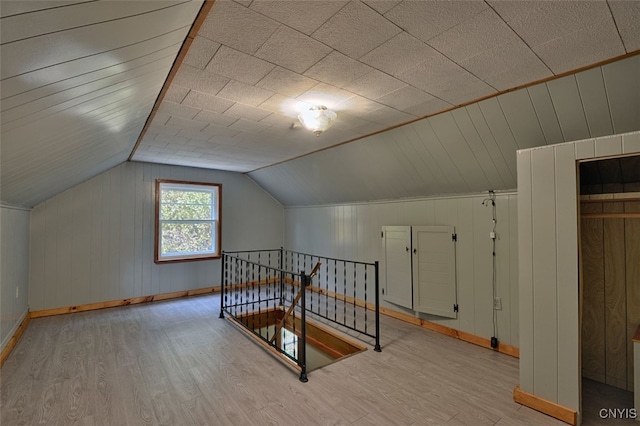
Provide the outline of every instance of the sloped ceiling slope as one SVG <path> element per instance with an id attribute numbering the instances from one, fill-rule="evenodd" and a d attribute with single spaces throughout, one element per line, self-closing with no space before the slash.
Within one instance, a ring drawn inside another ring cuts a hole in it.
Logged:
<path id="1" fill-rule="evenodd" d="M 1 153 L 1 202 L 30 207 L 103 171 L 125 161 L 130 154 L 177 55 L 202 5 L 202 1 L 18 1 L 4 0 L 0 2 L 1 26 Z"/>
<path id="2" fill-rule="evenodd" d="M 640 54 L 622 60 L 488 99 L 343 145 L 249 173 L 251 177 L 285 205 L 311 205 L 386 199 L 395 199 L 444 194 L 465 193 L 516 188 L 516 150 L 613 134 L 640 130 Z"/>

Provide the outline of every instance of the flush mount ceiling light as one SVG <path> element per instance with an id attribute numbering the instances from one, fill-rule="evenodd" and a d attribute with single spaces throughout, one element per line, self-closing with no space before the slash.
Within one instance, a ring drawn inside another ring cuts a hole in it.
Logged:
<path id="1" fill-rule="evenodd" d="M 324 106 L 312 106 L 298 114 L 298 119 L 305 128 L 313 132 L 318 136 L 331 127 L 337 117 L 336 113 L 328 109 Z"/>

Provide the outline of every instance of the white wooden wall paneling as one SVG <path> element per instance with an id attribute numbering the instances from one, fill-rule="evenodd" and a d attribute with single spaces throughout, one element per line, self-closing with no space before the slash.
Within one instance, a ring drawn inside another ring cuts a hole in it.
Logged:
<path id="1" fill-rule="evenodd" d="M 520 309 L 519 300 L 518 270 L 518 197 L 515 195 L 509 195 L 509 229 L 508 233 L 509 243 L 509 253 L 511 254 L 509 258 L 509 275 L 510 301 L 509 308 L 511 312 L 509 321 L 510 331 L 510 342 L 519 342 L 519 313 Z M 519 343 L 514 343 L 514 345 L 519 347 Z M 503 234 L 501 238 L 506 238 Z"/>
<path id="2" fill-rule="evenodd" d="M 491 188 L 501 188 L 509 184 L 503 180 L 498 172 L 493 160 L 474 125 L 466 108 L 462 108 L 451 111 L 451 114 L 454 119 L 457 126 L 472 152 Z"/>
<path id="3" fill-rule="evenodd" d="M 553 150 L 538 149 L 531 152 L 532 173 L 533 245 L 533 288 L 534 316 L 537 320 L 534 329 L 534 370 L 536 377 L 534 384 L 534 390 L 535 394 L 551 401 L 557 401 L 557 379 L 558 371 L 557 348 L 558 343 L 557 328 L 556 228 L 555 217 L 555 184 L 554 155 Z"/>
<path id="4" fill-rule="evenodd" d="M 577 191 L 577 174 L 575 158 L 575 148 L 573 144 L 556 145 L 554 150 L 555 158 L 554 174 L 555 178 L 555 219 L 557 236 L 556 240 L 557 244 L 557 300 L 558 374 L 557 378 L 558 394 L 557 402 L 561 405 L 569 407 L 579 407 L 579 389 L 581 373 L 578 360 L 580 359 L 579 336 L 576 332 L 579 328 L 578 278 Z"/>
<path id="5" fill-rule="evenodd" d="M 601 68 L 598 67 L 576 74 L 576 77 L 580 95 L 584 108 L 590 135 L 595 137 L 613 134 L 613 126 L 609 112 L 609 106 Z"/>
<path id="6" fill-rule="evenodd" d="M 0 300 L 0 349 L 2 349 L 12 336 L 19 325 L 28 308 L 28 262 L 30 247 L 29 243 L 30 223 L 30 210 L 1 205 L 0 210 Z M 20 294 L 16 298 L 16 288 Z"/>
<path id="7" fill-rule="evenodd" d="M 472 122 L 497 169 L 500 176 L 506 187 L 516 187 L 516 178 L 515 169 L 513 172 L 508 164 L 508 157 L 498 144 L 490 129 L 481 109 L 478 104 L 473 104 L 463 108 L 467 111 Z"/>
<path id="8" fill-rule="evenodd" d="M 609 101 L 609 106 L 613 124 L 614 132 L 618 134 L 637 130 L 637 125 L 640 120 L 640 84 L 637 79 L 631 79 L 625 84 L 622 79 L 640 75 L 640 56 L 635 56 L 619 63 L 614 63 L 608 64 L 602 67 L 606 90 Z"/>
<path id="9" fill-rule="evenodd" d="M 570 141 L 584 139 L 590 136 L 582 102 L 580 96 L 575 76 L 572 75 L 547 82 L 552 101 L 563 133 L 563 140 Z"/>
<path id="10" fill-rule="evenodd" d="M 510 202 L 510 195 L 501 202 L 496 203 L 497 228 L 496 249 L 496 297 L 500 298 L 502 302 L 502 310 L 496 310 L 497 330 L 496 336 L 499 341 L 505 340 L 512 341 L 511 330 L 511 324 L 512 318 L 511 311 L 514 307 L 511 303 L 511 287 L 510 275 L 511 263 L 510 248 L 511 250 L 510 225 L 511 218 L 510 211 L 511 207 Z M 487 221 L 491 227 L 491 207 L 485 207 L 489 218 Z M 486 238 L 491 245 L 491 240 L 487 232 Z"/>
<path id="11" fill-rule="evenodd" d="M 534 394 L 534 351 L 533 270 L 533 234 L 532 211 L 532 176 L 531 151 L 518 151 L 518 237 L 519 277 L 519 307 L 520 311 L 519 320 L 520 378 L 520 388 L 525 392 Z"/>
<path id="12" fill-rule="evenodd" d="M 549 88 L 545 83 L 527 88 L 531 101 L 534 107 L 535 112 L 545 137 L 546 143 L 548 145 L 564 142 L 564 140 L 558 119 L 549 92 Z"/>
<path id="13" fill-rule="evenodd" d="M 517 176 L 515 152 L 516 154 L 518 147 L 501 108 L 497 98 L 491 98 L 478 103 L 484 118 L 490 130 L 499 144 L 500 149 L 511 172 L 512 176 Z"/>
<path id="14" fill-rule="evenodd" d="M 472 333 L 475 333 L 475 320 L 476 316 L 475 297 L 476 280 L 480 280 L 482 278 L 475 274 L 474 268 L 469 266 L 475 264 L 475 240 L 476 236 L 473 230 L 473 202 L 479 200 L 472 198 L 462 198 L 457 201 L 457 209 L 458 213 L 455 225 L 458 236 L 458 240 L 456 244 L 456 255 L 459 260 L 456 262 L 457 274 L 457 285 L 459 312 L 458 311 L 457 325 L 462 330 L 467 330 Z"/>
<path id="15" fill-rule="evenodd" d="M 520 90 L 503 94 L 497 97 L 499 103 L 505 116 L 519 149 L 529 148 L 539 146 L 545 142 L 545 138 L 538 120 L 536 114 L 532 101 L 527 90 Z"/>
<path id="16" fill-rule="evenodd" d="M 474 237 L 474 248 L 473 269 L 475 277 L 474 294 L 474 308 L 475 318 L 483 318 L 491 320 L 489 321 L 476 321 L 475 325 L 474 334 L 481 336 L 493 337 L 493 297 L 492 274 L 492 248 L 489 234 L 492 228 L 491 213 L 491 207 L 483 205 L 481 199 L 474 199 L 471 205 L 471 209 L 473 217 L 472 230 Z"/>
<path id="17" fill-rule="evenodd" d="M 430 198 L 413 200 L 302 207 L 289 207 L 285 209 L 285 245 L 295 250 L 339 257 L 351 254 L 355 260 L 370 261 L 381 260 L 380 228 L 385 225 L 454 225 L 458 236 L 456 247 L 459 313 L 457 320 L 421 314 L 422 318 L 450 327 L 488 338 L 493 334 L 493 315 L 490 230 L 492 226 L 490 208 L 481 205 L 486 193 L 472 196 Z M 499 338 L 502 343 L 518 346 L 517 333 L 510 333 L 517 325 L 511 324 L 514 309 L 510 306 L 512 289 L 502 295 L 503 310 L 497 314 L 504 323 L 499 330 Z M 510 221 L 516 224 L 517 210 L 510 208 L 516 205 L 516 196 L 499 194 L 497 204 L 511 220 L 504 218 L 498 225 L 498 233 L 504 238 L 507 245 L 514 239 L 510 234 Z M 512 274 L 517 278 L 517 261 L 514 251 L 507 251 L 498 256 L 498 268 L 506 278 Z M 382 301 L 382 305 L 387 308 L 411 314 L 410 310 Z M 517 286 L 517 280 L 507 281 L 505 277 L 505 285 Z M 322 251 L 314 250 L 322 240 Z M 475 301 L 478 296 L 483 301 Z M 382 276 L 381 286 L 385 284 Z M 512 264 L 515 271 L 510 270 Z"/>
<path id="18" fill-rule="evenodd" d="M 435 134 L 454 164 L 457 170 L 469 191 L 478 192 L 489 187 L 489 183 L 483 171 L 474 155 L 460 131 L 451 113 L 442 113 L 431 118 L 430 122 Z"/>
<path id="19" fill-rule="evenodd" d="M 637 152 L 640 152 L 640 133 L 632 133 L 634 134 L 623 135 L 623 153 L 625 154 Z"/>
<path id="20" fill-rule="evenodd" d="M 618 155 L 622 154 L 622 136 L 617 135 L 613 135 L 595 139 L 595 157 L 602 157 Z"/>
<path id="21" fill-rule="evenodd" d="M 32 310 L 48 309 L 212 286 L 219 281 L 219 261 L 194 262 L 157 265 L 153 263 L 154 233 L 154 182 L 157 177 L 172 179 L 216 181 L 223 183 L 223 248 L 230 247 L 234 249 L 276 247 L 282 246 L 282 207 L 242 174 L 138 163 L 125 163 L 97 176 L 35 207 L 33 213 L 31 263 L 33 267 L 29 286 L 31 293 L 30 301 Z"/>

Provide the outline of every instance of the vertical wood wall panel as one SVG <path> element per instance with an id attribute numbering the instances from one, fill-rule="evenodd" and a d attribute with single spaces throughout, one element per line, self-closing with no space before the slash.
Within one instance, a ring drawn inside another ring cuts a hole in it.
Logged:
<path id="1" fill-rule="evenodd" d="M 604 246 L 605 307 L 606 341 L 605 367 L 606 383 L 619 388 L 626 389 L 627 385 L 627 342 L 631 340 L 631 336 L 627 337 L 625 253 L 625 242 L 624 219 L 606 219 L 603 224 Z M 606 213 L 623 212 L 624 208 L 623 203 L 603 203 L 603 211 Z"/>
<path id="2" fill-rule="evenodd" d="M 628 340 L 633 337 L 634 333 L 640 323 L 640 262 L 637 261 L 640 259 L 640 219 L 625 219 L 625 249 L 626 271 L 626 288 L 627 292 L 626 296 L 627 312 L 627 332 Z M 628 380 L 627 389 L 634 389 L 634 375 L 633 350 L 632 345 L 627 342 L 627 378 Z M 629 212 L 640 212 L 640 202 L 625 203 L 625 210 Z"/>
<path id="3" fill-rule="evenodd" d="M 578 298 L 578 274 L 573 273 L 578 267 L 578 258 L 566 257 L 572 247 L 577 247 L 577 219 L 571 224 L 571 217 L 577 215 L 576 197 L 577 189 L 568 179 L 571 173 L 575 173 L 575 160 L 595 158 L 598 152 L 610 152 L 603 149 L 606 143 L 595 139 L 568 143 L 568 147 L 573 146 L 573 160 L 570 149 L 563 145 L 537 148 L 518 152 L 518 212 L 520 328 L 520 388 L 524 391 L 575 410 L 580 418 L 580 378 L 564 370 L 576 368 L 579 361 L 577 357 L 580 331 L 579 316 L 575 305 Z M 581 108 L 571 113 L 571 99 L 561 99 L 560 93 L 566 88 L 560 90 L 550 89 L 556 106 L 556 101 L 564 103 L 563 114 L 569 116 L 581 113 Z M 634 302 L 629 303 L 629 266 L 627 265 L 627 312 Z M 621 136 L 623 141 L 634 141 L 640 132 Z M 630 149 L 624 144 L 625 153 L 640 153 L 640 146 Z M 561 79 L 547 83 L 555 85 L 572 85 Z M 640 257 L 640 247 L 633 255 L 634 265 Z M 626 246 L 627 264 L 631 253 L 634 249 Z M 584 270 L 585 281 L 590 273 Z M 600 143 L 600 149 L 596 151 L 595 146 Z M 554 166 L 554 150 L 557 154 Z M 583 221 L 583 228 L 589 226 Z M 627 235 L 625 243 L 631 239 Z M 635 243 L 640 239 L 632 238 Z"/>
<path id="4" fill-rule="evenodd" d="M 598 157 L 611 156 L 622 155 L 622 136 L 617 135 L 595 139 L 595 156 Z"/>
<path id="5" fill-rule="evenodd" d="M 303 252 L 311 251 L 317 241 L 324 241 L 322 254 L 333 257 L 344 257 L 353 254 L 355 260 L 369 261 L 382 260 L 380 232 L 383 225 L 454 225 L 458 238 L 456 250 L 457 299 L 460 311 L 457 319 L 453 319 L 421 314 L 422 318 L 456 329 L 487 338 L 493 337 L 492 262 L 490 232 L 492 226 L 490 207 L 482 205 L 482 200 L 488 196 L 484 194 L 454 197 L 440 197 L 412 200 L 306 207 L 289 207 L 285 209 L 285 246 Z M 500 216 L 497 231 L 504 242 L 517 241 L 517 236 L 511 235 L 510 221 L 516 222 L 515 196 L 510 194 L 497 194 L 497 203 Z M 514 339 L 510 331 L 514 326 L 512 320 L 509 294 L 514 290 L 510 289 L 502 295 L 503 311 L 499 312 L 501 324 L 497 338 L 504 344 L 518 346 L 517 332 Z M 517 263 L 512 260 L 518 253 L 506 249 L 497 256 L 498 271 L 504 271 L 512 265 L 517 268 Z M 414 312 L 380 299 L 383 307 L 410 314 Z M 499 284 L 512 287 L 517 285 L 517 279 Z"/>
<path id="6" fill-rule="evenodd" d="M 579 338 L 575 331 L 579 324 L 578 280 L 577 191 L 577 170 L 575 160 L 575 149 L 574 144 L 564 144 L 555 146 L 555 205 L 557 268 L 556 272 L 557 282 L 558 366 L 558 404 L 574 407 L 579 405 L 579 392 L 580 370 L 577 361 L 579 357 Z"/>
<path id="7" fill-rule="evenodd" d="M 635 133 L 631 134 L 623 135 L 623 153 L 628 154 L 626 153 L 640 152 L 640 133 Z"/>
<path id="8" fill-rule="evenodd" d="M 560 126 L 549 92 L 548 86 L 545 84 L 531 86 L 527 89 L 532 102 L 546 141 L 546 145 L 561 143 L 565 141 Z"/>
<path id="9" fill-rule="evenodd" d="M 611 135 L 613 132 L 613 125 L 610 117 L 606 92 L 602 75 L 602 70 L 599 66 L 576 74 L 577 83 L 584 108 L 590 135 L 593 137 L 598 137 L 606 135 Z"/>
<path id="10" fill-rule="evenodd" d="M 536 319 L 536 326 L 534 330 L 534 370 L 536 374 L 534 385 L 534 393 L 550 401 L 557 401 L 557 390 L 558 362 L 557 351 L 558 347 L 557 320 L 557 272 L 556 249 L 555 158 L 553 149 L 540 149 L 531 151 L 532 201 L 533 255 L 533 314 Z"/>
<path id="11" fill-rule="evenodd" d="M 283 229 L 283 208 L 246 176 L 237 173 L 131 162 L 111 169 L 35 207 L 32 212 L 31 252 L 30 305 L 32 310 L 48 309 L 219 285 L 219 261 L 198 261 L 156 265 L 153 261 L 155 214 L 155 178 L 218 182 L 223 184 L 222 239 L 224 250 L 282 247 Z"/>
<path id="12" fill-rule="evenodd" d="M 519 151 L 517 155 L 518 173 L 518 195 L 517 199 L 518 221 L 518 255 L 519 261 L 518 265 L 519 277 L 519 305 L 520 313 L 519 317 L 520 339 L 520 387 L 525 392 L 534 394 L 534 323 L 533 300 L 533 258 L 532 187 L 531 164 L 531 151 Z"/>
<path id="13" fill-rule="evenodd" d="M 520 342 L 519 319 L 520 312 L 519 285 L 513 285 L 518 282 L 518 217 L 518 197 L 515 195 L 510 195 L 509 198 L 509 245 L 510 261 L 509 274 L 510 304 L 511 314 L 509 322 L 511 328 L 510 335 L 511 342 Z M 519 343 L 515 346 L 519 346 Z"/>
<path id="14" fill-rule="evenodd" d="M 4 348 L 16 330 L 28 309 L 28 263 L 30 248 L 29 238 L 30 230 L 30 211 L 25 209 L 2 205 L 0 211 L 0 350 Z M 37 275 L 42 273 L 42 262 L 37 267 Z M 16 298 L 16 288 L 20 294 Z M 34 225 L 41 225 L 41 221 Z"/>
<path id="15" fill-rule="evenodd" d="M 565 77 L 546 82 L 563 134 L 564 141 L 571 141 L 583 139 L 590 137 L 583 107 L 575 76 L 570 75 Z"/>
<path id="16" fill-rule="evenodd" d="M 582 339 L 582 376 L 604 383 L 605 381 L 605 341 L 604 304 L 604 279 L 603 224 L 602 219 L 582 218 L 581 223 L 582 267 L 583 278 L 582 319 L 581 331 Z M 597 203 L 586 203 L 581 207 L 583 213 L 597 213 L 602 212 L 602 205 Z"/>

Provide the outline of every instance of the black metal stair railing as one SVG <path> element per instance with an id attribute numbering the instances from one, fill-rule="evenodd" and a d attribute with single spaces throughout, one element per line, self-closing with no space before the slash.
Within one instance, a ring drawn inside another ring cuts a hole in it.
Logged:
<path id="1" fill-rule="evenodd" d="M 316 318 L 321 318 L 336 325 L 374 339 L 374 351 L 380 351 L 379 302 L 379 262 L 372 263 L 333 258 L 281 249 L 224 252 L 222 274 L 228 269 L 226 258 L 244 259 L 248 264 L 254 264 L 254 268 L 272 271 L 272 275 L 267 282 L 261 283 L 272 297 L 280 297 L 279 304 L 292 303 L 296 295 L 296 289 L 302 286 L 304 272 L 296 273 L 287 271 L 310 271 L 317 263 L 321 264 L 300 303 L 304 302 L 304 310 L 310 313 Z M 234 283 L 228 280 L 223 276 L 221 282 Z M 265 274 L 258 272 L 259 278 Z M 229 297 L 225 294 L 223 298 Z"/>
<path id="2" fill-rule="evenodd" d="M 306 292 L 312 279 L 303 272 L 297 273 L 280 268 L 282 258 L 279 250 L 262 251 L 222 252 L 220 318 L 224 318 L 226 314 L 261 341 L 292 361 L 298 366 L 301 381 L 307 382 L 306 343 Z M 297 291 L 299 295 L 297 299 L 293 296 Z"/>

